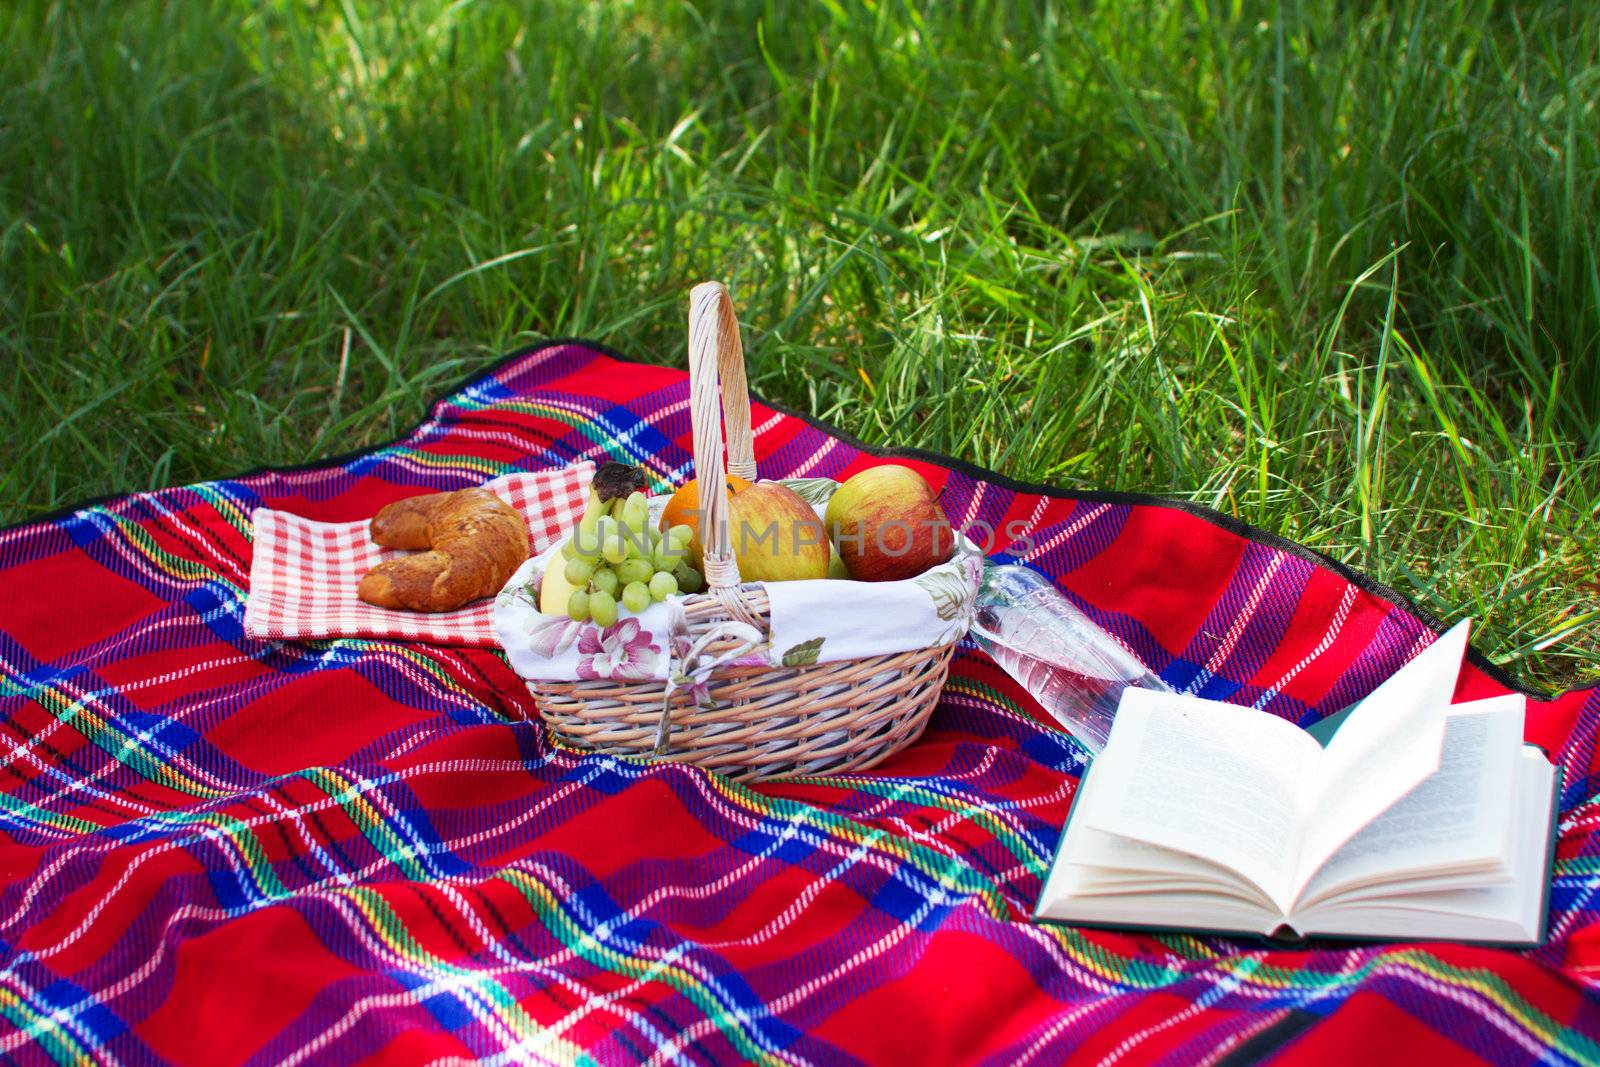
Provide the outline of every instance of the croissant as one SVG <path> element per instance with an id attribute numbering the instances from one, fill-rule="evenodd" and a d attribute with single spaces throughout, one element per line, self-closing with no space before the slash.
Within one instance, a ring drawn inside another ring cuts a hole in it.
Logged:
<path id="1" fill-rule="evenodd" d="M 370 534 L 379 546 L 429 550 L 383 562 L 364 575 L 357 588 L 360 599 L 376 606 L 426 612 L 452 611 L 471 601 L 494 595 L 528 557 L 528 531 L 521 514 L 492 493 L 476 488 L 407 498 L 383 507 L 371 521 Z"/>

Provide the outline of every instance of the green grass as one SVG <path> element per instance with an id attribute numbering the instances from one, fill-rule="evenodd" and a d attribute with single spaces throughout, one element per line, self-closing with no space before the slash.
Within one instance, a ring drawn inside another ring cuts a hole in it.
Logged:
<path id="1" fill-rule="evenodd" d="M 644 359 L 682 363 L 685 290 L 705 277 L 728 280 L 741 307 L 755 387 L 873 441 L 939 449 L 1026 479 L 1167 493 L 1203 502 L 1352 562 L 1444 617 L 1478 616 L 1480 647 L 1534 681 L 1561 687 L 1600 674 L 1600 249 L 1600 8 L 1581 4 L 1395 3 L 879 3 L 639 0 L 635 3 L 304 0 L 226 4 L 12 0 L 0 9 L 0 517 L 14 522 L 90 495 L 226 475 L 262 462 L 298 462 L 388 438 L 415 420 L 429 396 L 505 351 L 550 335 L 588 335 Z"/>

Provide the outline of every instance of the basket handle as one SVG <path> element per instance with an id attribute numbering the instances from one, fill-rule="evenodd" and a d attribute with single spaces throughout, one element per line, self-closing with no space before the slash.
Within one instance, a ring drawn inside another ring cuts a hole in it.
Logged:
<path id="1" fill-rule="evenodd" d="M 739 591 L 740 579 L 729 536 L 731 509 L 726 473 L 752 481 L 757 477 L 750 423 L 750 406 L 738 322 L 727 290 L 720 282 L 704 282 L 690 292 L 689 329 L 689 375 L 695 475 L 700 488 L 705 575 L 709 588 L 736 618 L 752 623 L 756 612 Z M 723 437 L 727 439 L 728 460 L 725 468 L 723 456 Z"/>

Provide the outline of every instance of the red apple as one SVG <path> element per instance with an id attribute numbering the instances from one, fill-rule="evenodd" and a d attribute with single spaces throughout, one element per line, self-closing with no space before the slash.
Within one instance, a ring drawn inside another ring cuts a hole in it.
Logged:
<path id="1" fill-rule="evenodd" d="M 872 467 L 853 476 L 834 493 L 826 509 L 825 524 L 850 575 L 857 580 L 880 581 L 907 579 L 948 560 L 954 552 L 954 533 L 926 481 L 912 469 L 894 464 Z"/>

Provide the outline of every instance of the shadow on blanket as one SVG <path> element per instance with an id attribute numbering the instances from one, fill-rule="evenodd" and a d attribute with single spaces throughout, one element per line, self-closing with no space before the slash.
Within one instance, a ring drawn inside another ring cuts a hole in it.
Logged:
<path id="1" fill-rule="evenodd" d="M 426 423 L 394 445 L 320 465 L 118 498 L 0 533 L 0 714 L 5 740 L 0 866 L 0 1055 L 21 1060 L 413 1062 L 449 1056 L 600 1061 L 1057 1062 L 1073 1051 L 1093 1062 L 1354 1058 L 1370 1063 L 1472 1054 L 1493 1062 L 1600 1060 L 1595 741 L 1600 689 L 1530 700 L 1527 734 L 1559 758 L 1567 780 L 1548 946 L 1526 954 L 1441 945 L 1315 946 L 1289 953 L 1246 942 L 1038 928 L 1025 921 L 1081 768 L 1079 753 L 1000 670 L 965 649 L 925 737 L 872 774 L 743 788 L 686 769 L 583 756 L 546 741 L 524 689 L 495 652 L 362 640 L 270 645 L 242 633 L 252 508 L 265 505 L 328 521 L 361 518 L 404 494 L 471 485 L 503 472 L 607 455 L 645 464 L 661 484 L 685 476 L 691 459 L 685 374 L 627 363 L 589 343 L 557 342 L 513 356 L 437 405 Z M 1198 508 L 1120 494 L 1058 494 L 924 453 L 900 452 L 939 486 L 953 522 L 999 529 L 1020 518 L 1035 531 L 1029 559 L 1177 687 L 1311 722 L 1361 696 L 1432 637 L 1436 627 L 1385 589 L 1306 550 Z M 753 422 L 764 476 L 844 475 L 870 458 L 867 450 L 804 418 L 758 403 Z M 1461 677 L 1459 699 L 1493 694 L 1514 684 L 1477 657 Z"/>

